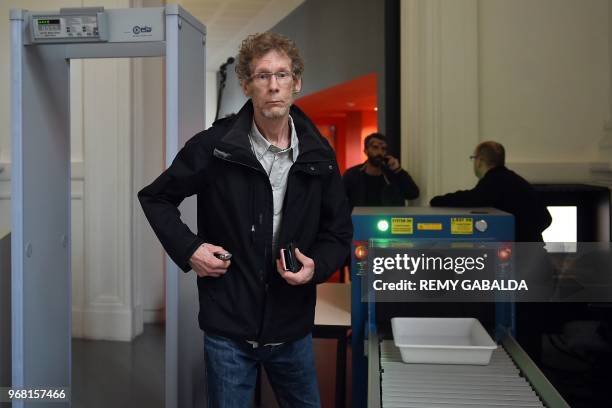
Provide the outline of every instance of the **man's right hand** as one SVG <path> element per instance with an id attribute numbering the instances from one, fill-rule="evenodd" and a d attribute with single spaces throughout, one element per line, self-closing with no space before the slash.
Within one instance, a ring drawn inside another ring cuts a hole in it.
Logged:
<path id="1" fill-rule="evenodd" d="M 205 243 L 198 248 L 191 257 L 189 261 L 192 268 L 199 277 L 219 277 L 226 273 L 232 261 L 223 261 L 214 256 L 214 253 L 225 253 L 227 251 L 221 247 L 207 243 Z"/>

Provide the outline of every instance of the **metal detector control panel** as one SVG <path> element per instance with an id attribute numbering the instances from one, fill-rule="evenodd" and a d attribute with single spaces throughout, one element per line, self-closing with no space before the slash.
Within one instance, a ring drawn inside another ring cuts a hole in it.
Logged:
<path id="1" fill-rule="evenodd" d="M 90 42 L 102 42 L 107 41 L 106 18 L 103 8 L 80 8 L 78 9 L 61 9 L 59 13 L 32 14 L 30 19 L 31 37 L 31 43 Z"/>

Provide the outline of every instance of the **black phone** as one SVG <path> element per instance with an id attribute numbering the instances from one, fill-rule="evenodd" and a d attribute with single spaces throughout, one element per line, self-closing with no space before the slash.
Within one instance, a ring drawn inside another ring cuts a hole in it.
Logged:
<path id="1" fill-rule="evenodd" d="M 280 250 L 281 254 L 281 263 L 284 270 L 294 272 L 298 272 L 302 268 L 302 264 L 299 262 L 295 256 L 295 247 L 293 243 L 289 243 L 284 247 Z"/>

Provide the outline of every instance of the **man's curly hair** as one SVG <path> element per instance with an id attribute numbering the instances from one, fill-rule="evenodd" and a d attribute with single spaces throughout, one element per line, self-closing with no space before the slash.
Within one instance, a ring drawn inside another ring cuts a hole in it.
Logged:
<path id="1" fill-rule="evenodd" d="M 240 47 L 235 70 L 239 80 L 242 82 L 249 82 L 252 76 L 251 67 L 252 60 L 262 57 L 269 52 L 273 50 L 286 55 L 290 58 L 292 65 L 292 72 L 295 78 L 301 78 L 304 68 L 304 62 L 294 41 L 282 35 L 271 32 L 267 32 L 250 35 L 242 42 Z"/>

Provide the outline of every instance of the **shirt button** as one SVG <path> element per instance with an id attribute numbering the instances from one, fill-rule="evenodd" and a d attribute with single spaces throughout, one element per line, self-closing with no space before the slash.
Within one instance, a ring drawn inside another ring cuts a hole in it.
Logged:
<path id="1" fill-rule="evenodd" d="M 314 166 L 310 166 L 310 170 L 313 171 L 315 171 L 315 167 Z"/>
<path id="2" fill-rule="evenodd" d="M 332 165 L 329 165 L 329 166 L 330 171 L 333 167 Z"/>

